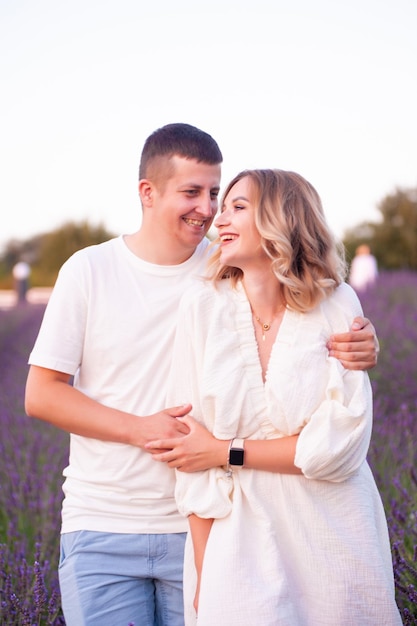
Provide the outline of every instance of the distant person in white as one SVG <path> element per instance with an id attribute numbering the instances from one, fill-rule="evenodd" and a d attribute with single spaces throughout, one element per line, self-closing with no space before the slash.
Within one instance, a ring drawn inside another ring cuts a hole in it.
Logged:
<path id="1" fill-rule="evenodd" d="M 18 261 L 14 266 L 12 271 L 15 284 L 15 288 L 18 302 L 25 302 L 27 295 L 28 283 L 31 270 L 29 264 L 23 261 Z"/>
<path id="2" fill-rule="evenodd" d="M 349 277 L 349 284 L 357 291 L 363 291 L 373 284 L 374 284 L 378 274 L 378 268 L 376 258 L 371 253 L 370 246 L 363 244 L 356 249 L 355 256 L 352 261 Z"/>

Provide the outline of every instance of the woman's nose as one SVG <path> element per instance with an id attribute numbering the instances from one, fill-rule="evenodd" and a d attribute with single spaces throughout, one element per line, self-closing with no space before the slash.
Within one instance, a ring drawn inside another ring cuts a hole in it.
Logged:
<path id="1" fill-rule="evenodd" d="M 227 211 L 223 211 L 216 217 L 214 221 L 214 225 L 215 227 L 219 227 L 224 225 L 228 223 Z"/>

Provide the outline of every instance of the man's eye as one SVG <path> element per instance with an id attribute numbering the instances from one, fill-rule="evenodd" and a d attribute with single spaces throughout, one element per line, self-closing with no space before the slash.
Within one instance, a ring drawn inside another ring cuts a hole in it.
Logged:
<path id="1" fill-rule="evenodd" d="M 198 190 L 194 189 L 188 189 L 190 190 L 186 190 L 185 193 L 190 196 L 196 196 L 198 194 Z"/>
<path id="2" fill-rule="evenodd" d="M 219 194 L 219 191 L 212 191 L 211 194 L 210 193 L 212 199 L 217 199 Z"/>

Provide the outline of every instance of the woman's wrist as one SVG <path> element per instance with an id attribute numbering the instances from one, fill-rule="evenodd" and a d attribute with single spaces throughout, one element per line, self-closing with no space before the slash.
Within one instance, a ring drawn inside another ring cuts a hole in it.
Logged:
<path id="1" fill-rule="evenodd" d="M 216 466 L 221 467 L 227 467 L 229 458 L 229 450 L 231 441 L 230 439 L 226 440 L 219 440 L 218 438 L 217 442 L 218 442 L 217 446 L 216 455 Z"/>

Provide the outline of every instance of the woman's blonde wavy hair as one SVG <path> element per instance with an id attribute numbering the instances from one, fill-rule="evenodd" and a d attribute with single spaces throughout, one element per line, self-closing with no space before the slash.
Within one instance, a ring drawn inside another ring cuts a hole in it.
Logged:
<path id="1" fill-rule="evenodd" d="M 305 312 L 313 308 L 336 288 L 346 278 L 346 265 L 343 245 L 336 241 L 327 224 L 319 195 L 312 185 L 297 173 L 274 169 L 243 170 L 229 183 L 223 195 L 222 205 L 231 188 L 240 180 L 247 177 L 251 180 L 255 210 L 255 224 L 261 236 L 261 245 L 271 260 L 271 269 L 282 286 L 283 296 L 289 308 L 301 312 Z M 209 263 L 208 276 L 213 281 L 229 278 L 234 287 L 243 276 L 243 272 L 239 268 L 222 265 L 220 261 L 220 247 L 213 254 Z M 218 244 L 220 239 L 216 239 L 212 245 Z"/>

